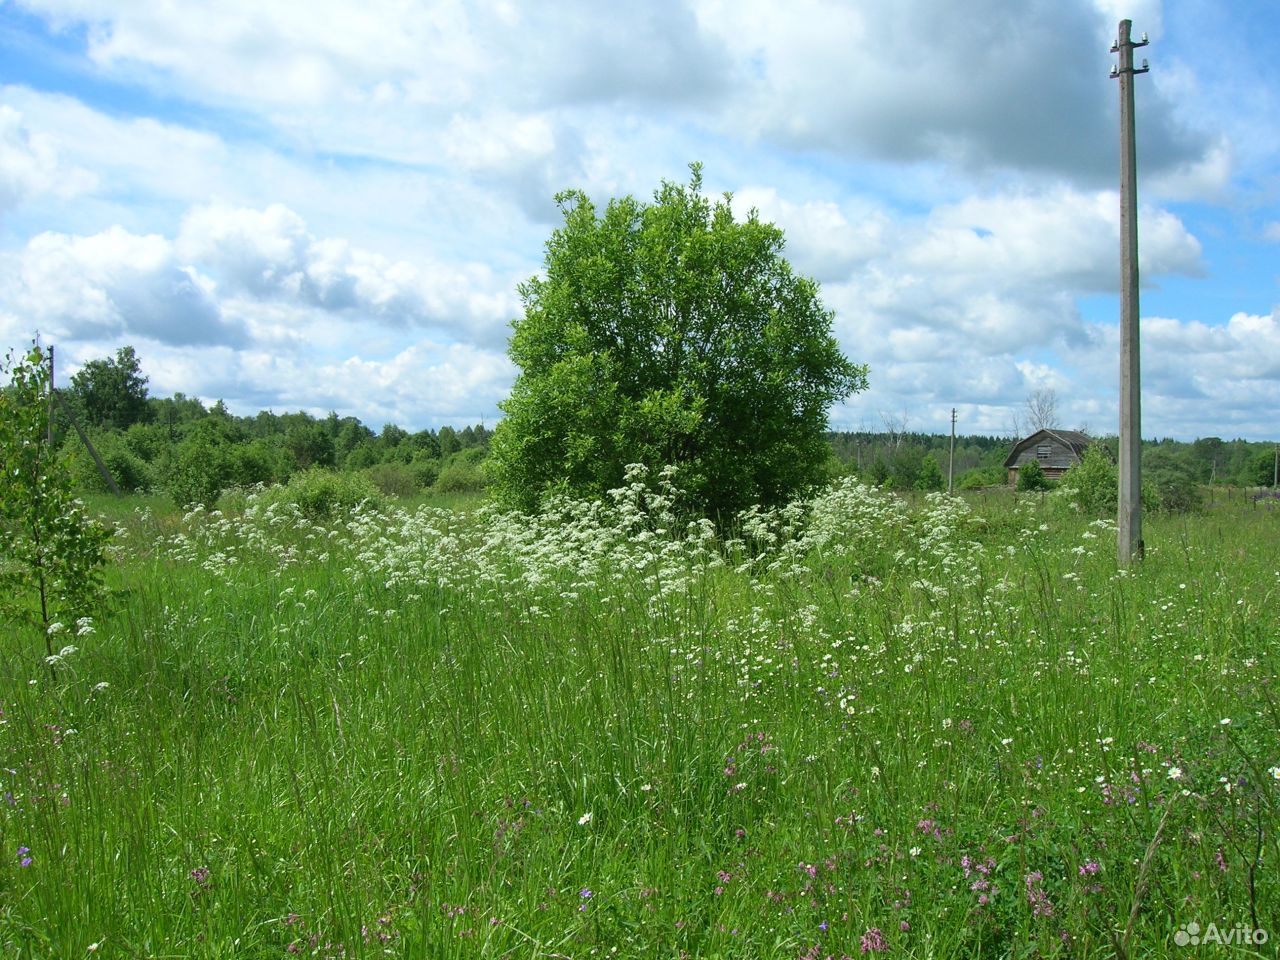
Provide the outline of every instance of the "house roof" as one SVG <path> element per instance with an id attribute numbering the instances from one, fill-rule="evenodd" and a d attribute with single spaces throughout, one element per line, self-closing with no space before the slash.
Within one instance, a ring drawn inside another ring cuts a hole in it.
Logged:
<path id="1" fill-rule="evenodd" d="M 1050 440 L 1055 440 L 1075 453 L 1077 457 L 1082 456 L 1085 450 L 1093 443 L 1093 439 L 1084 433 L 1077 431 L 1042 429 L 1017 442 L 1012 449 L 1004 464 L 1005 468 L 1016 467 L 1019 455 L 1029 447 Z"/>

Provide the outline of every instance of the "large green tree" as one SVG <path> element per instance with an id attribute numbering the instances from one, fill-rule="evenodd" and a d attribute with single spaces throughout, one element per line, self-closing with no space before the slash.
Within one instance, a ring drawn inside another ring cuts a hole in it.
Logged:
<path id="1" fill-rule="evenodd" d="M 680 482 L 703 511 L 724 517 L 752 503 L 772 504 L 819 480 L 830 452 L 824 435 L 829 405 L 865 387 L 867 370 L 843 357 L 831 332 L 833 314 L 822 305 L 815 281 L 795 275 L 785 257 L 783 231 L 752 213 L 743 221 L 735 220 L 729 196 L 714 202 L 702 194 L 701 168 L 695 163 L 688 186 L 664 181 L 649 204 L 627 197 L 610 201 L 602 215 L 583 192 L 567 191 L 556 198 L 565 220 L 546 245 L 545 272 L 519 287 L 525 314 L 514 322 L 509 354 L 520 370 L 492 442 L 495 491 L 508 502 L 528 506 L 549 490 L 596 496 L 621 483 L 626 463 L 680 467 Z"/>
<path id="2" fill-rule="evenodd" d="M 151 414 L 146 386 L 148 378 L 142 375 L 139 360 L 132 346 L 125 346 L 117 350 L 114 358 L 90 360 L 71 379 L 70 399 L 84 414 L 91 426 L 125 429 L 134 423 L 146 421 Z"/>

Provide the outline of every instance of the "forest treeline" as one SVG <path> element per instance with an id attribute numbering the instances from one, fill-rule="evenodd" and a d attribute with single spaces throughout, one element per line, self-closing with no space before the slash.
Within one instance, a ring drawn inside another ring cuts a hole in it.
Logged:
<path id="1" fill-rule="evenodd" d="M 71 424 L 71 415 L 81 425 L 121 491 L 168 492 L 178 503 L 213 502 L 222 489 L 285 482 L 300 472 L 317 468 L 360 474 L 384 494 L 406 496 L 422 492 L 470 492 L 484 489 L 491 430 L 483 424 L 411 432 L 391 423 L 375 431 L 357 418 L 263 411 L 251 416 L 234 416 L 220 400 L 211 406 L 179 392 L 169 397 L 151 396 L 132 347 L 123 347 L 113 358 L 88 362 L 59 393 L 62 400 L 55 421 L 55 438 L 71 461 L 77 486 L 87 492 L 107 491 L 107 483 Z M 945 489 L 951 448 L 949 436 L 902 430 L 829 432 L 831 476 L 854 474 L 871 483 L 901 490 Z M 1144 475 L 1166 488 L 1194 485 L 1273 486 L 1275 477 L 1275 444 L 1207 437 L 1188 443 L 1166 439 L 1144 443 Z M 957 435 L 951 467 L 958 490 L 1002 485 L 1007 481 L 1003 465 L 1015 438 Z M 1098 441 L 1115 455 L 1115 437 Z"/>

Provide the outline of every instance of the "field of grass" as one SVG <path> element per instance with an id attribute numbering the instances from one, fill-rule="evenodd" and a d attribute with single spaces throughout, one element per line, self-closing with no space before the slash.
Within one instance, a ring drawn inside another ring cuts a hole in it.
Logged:
<path id="1" fill-rule="evenodd" d="M 1113 524 L 1075 515 L 1051 497 L 907 500 L 844 482 L 802 506 L 746 517 L 740 540 L 685 521 L 660 478 L 639 478 L 609 506 L 562 503 L 540 518 L 511 518 L 484 506 L 363 509 L 320 520 L 253 500 L 226 514 L 115 506 L 114 604 L 90 625 L 68 624 L 55 679 L 41 659 L 45 640 L 4 628 L 0 680 L 0 955 L 7 957 L 723 957 L 728 958 L 1273 956 L 1280 937 L 1280 693 L 1280 509 L 1230 502 L 1190 518 L 1147 518 L 1148 558 L 1133 572 L 1116 572 Z M 1176 947 L 1194 923 L 1231 944 Z"/>

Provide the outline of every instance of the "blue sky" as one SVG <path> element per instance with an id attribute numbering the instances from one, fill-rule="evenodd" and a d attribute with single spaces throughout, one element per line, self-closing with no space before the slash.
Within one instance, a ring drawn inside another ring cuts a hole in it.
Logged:
<path id="1" fill-rule="evenodd" d="M 658 0 L 642 5 L 494 0 L 431 3 L 402 0 L 140 4 L 77 0 L 0 0 L 0 343 L 19 347 L 37 333 L 59 347 L 64 374 L 127 343 L 135 345 L 156 394 L 181 390 L 244 412 L 301 409 L 417 428 L 495 420 L 515 373 L 504 352 L 509 321 L 521 311 L 516 285 L 539 270 L 558 190 L 578 186 L 597 198 L 650 194 L 662 179 L 685 179 L 689 161 L 703 162 L 707 186 L 784 227 L 793 266 L 818 280 L 845 353 L 870 365 L 870 389 L 831 411 L 833 428 L 880 429 L 887 420 L 943 433 L 956 406 L 962 432 L 1009 433 L 1032 391 L 1054 389 L 1064 427 L 1113 432 L 1116 420 L 1118 277 L 1117 92 L 1108 49 L 1121 16 L 1150 35 L 1151 72 L 1138 78 L 1145 435 L 1280 438 L 1280 8 L 1270 0 L 1237 3 L 1092 0 L 792 0 Z"/>

